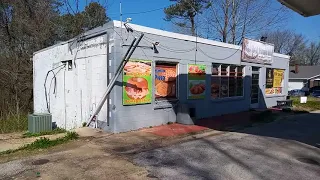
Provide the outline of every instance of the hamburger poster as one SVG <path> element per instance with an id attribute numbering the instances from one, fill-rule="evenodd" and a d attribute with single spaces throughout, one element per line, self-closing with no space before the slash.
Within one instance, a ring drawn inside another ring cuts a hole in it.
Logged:
<path id="1" fill-rule="evenodd" d="M 151 62 L 152 61 L 134 59 L 130 59 L 130 60 L 125 66 L 123 72 L 123 105 L 127 105 L 146 104 L 151 103 L 152 99 L 152 94 L 151 96 L 152 91 Z"/>
<path id="2" fill-rule="evenodd" d="M 206 70 L 206 65 L 196 64 L 189 64 L 188 67 L 188 99 L 204 99 L 205 97 L 205 90 L 206 86 L 205 83 L 206 75 L 205 68 Z"/>

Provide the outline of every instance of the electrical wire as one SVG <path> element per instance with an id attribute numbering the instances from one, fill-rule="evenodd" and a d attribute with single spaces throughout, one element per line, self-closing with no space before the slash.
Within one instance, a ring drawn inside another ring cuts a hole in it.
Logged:
<path id="1" fill-rule="evenodd" d="M 122 13 L 122 15 L 133 15 L 144 14 L 157 11 L 162 10 L 170 6 L 165 6 L 165 7 L 153 9 L 151 10 L 138 12 L 134 12 Z M 108 16 L 112 15 L 110 16 L 116 15 L 118 14 L 108 14 Z"/>
<path id="2" fill-rule="evenodd" d="M 241 48 L 238 48 L 235 52 L 228 56 L 224 58 L 215 58 L 211 56 L 206 53 L 198 46 L 195 47 L 191 49 L 185 50 L 178 50 L 176 49 L 174 50 L 169 47 L 164 46 L 159 44 L 159 48 L 170 52 L 179 53 L 183 53 L 190 52 L 194 50 L 199 50 L 202 54 L 211 59 L 216 60 L 225 60 L 230 58 L 236 54 Z M 153 44 L 156 41 L 152 39 L 146 36 L 145 36 L 143 40 L 147 41 L 148 42 Z M 133 33 L 137 34 L 136 30 L 134 30 L 131 26 L 127 25 L 133 30 Z M 152 41 L 149 41 L 150 40 Z"/>
<path id="3" fill-rule="evenodd" d="M 231 55 L 224 58 L 215 58 L 210 56 L 206 53 L 200 48 L 198 46 L 198 49 L 202 54 L 211 59 L 216 60 L 225 60 L 230 58 L 236 54 L 241 48 L 238 49 L 232 54 Z"/>
<path id="4" fill-rule="evenodd" d="M 45 78 L 44 84 L 45 96 L 47 109 L 50 114 L 50 107 L 49 103 L 47 90 L 46 85 L 47 80 L 50 73 L 51 71 L 54 75 L 53 79 L 54 77 L 55 79 L 55 85 L 56 83 L 56 74 L 54 73 L 54 69 L 55 70 L 63 66 L 64 66 L 63 69 L 66 65 L 64 64 L 62 65 L 61 65 L 48 71 Z"/>
<path id="5" fill-rule="evenodd" d="M 152 12 L 162 10 L 165 8 L 169 7 L 167 6 L 165 7 L 159 8 L 151 10 L 139 12 L 135 12 L 123 13 L 123 15 L 130 15 L 143 14 Z"/>
<path id="6" fill-rule="evenodd" d="M 190 52 L 196 49 L 196 47 L 189 49 L 185 49 L 181 50 L 177 49 L 173 49 L 170 47 L 159 44 L 157 47 L 164 50 L 171 52 L 180 53 L 185 53 Z M 149 43 L 154 44 L 155 40 L 152 39 L 146 36 L 145 36 L 143 40 L 147 41 Z M 134 35 L 138 35 L 138 34 L 132 27 L 127 24 L 127 26 L 131 28 L 134 31 L 132 32 L 136 34 Z"/>
<path id="7" fill-rule="evenodd" d="M 54 90 L 53 95 L 54 93 L 56 98 L 56 95 L 57 84 L 56 75 L 65 67 L 61 67 L 55 74 L 53 71 L 54 76 L 51 80 L 49 88 L 49 93 L 48 91 L 49 99 L 48 97 L 49 101 L 48 99 L 49 108 L 50 110 L 50 102 L 51 102 L 50 98 L 50 94 L 52 82 L 54 79 Z"/>

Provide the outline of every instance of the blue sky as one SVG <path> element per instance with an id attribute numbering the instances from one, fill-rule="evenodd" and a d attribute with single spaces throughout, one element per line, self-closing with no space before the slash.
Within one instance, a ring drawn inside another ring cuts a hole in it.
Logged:
<path id="1" fill-rule="evenodd" d="M 125 13 L 143 12 L 151 10 L 157 9 L 168 6 L 168 5 L 173 4 L 168 0 L 121 0 L 122 2 L 123 19 L 125 20 L 128 17 L 132 18 L 132 23 L 164 30 L 171 30 L 172 26 L 170 23 L 163 20 L 164 16 L 163 10 L 159 10 L 152 12 L 141 14 L 127 14 Z M 306 18 L 301 16 L 295 12 L 291 12 L 288 21 L 285 26 L 280 29 L 291 29 L 297 32 L 297 33 L 301 33 L 305 35 L 309 40 L 320 40 L 320 15 L 312 17 Z M 108 6 L 107 15 L 113 19 L 118 20 L 120 16 L 119 10 L 119 6 L 120 0 L 109 0 Z M 282 5 L 275 0 L 274 6 L 280 6 Z M 102 2 L 103 0 L 99 0 Z"/>

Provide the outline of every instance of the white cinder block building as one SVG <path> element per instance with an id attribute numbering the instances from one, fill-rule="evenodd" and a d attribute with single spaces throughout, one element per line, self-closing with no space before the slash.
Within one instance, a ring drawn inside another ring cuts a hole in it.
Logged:
<path id="1" fill-rule="evenodd" d="M 186 104 L 190 109 L 190 114 L 194 119 L 198 119 L 225 114 L 245 111 L 251 108 L 263 108 L 275 106 L 278 100 L 285 100 L 288 90 L 289 64 L 289 56 L 273 53 L 273 46 L 247 39 L 243 51 L 241 46 L 232 45 L 205 39 L 129 24 L 125 27 L 120 21 L 112 21 L 102 26 L 87 32 L 80 37 L 63 42 L 34 53 L 33 59 L 34 67 L 34 113 L 51 113 L 53 121 L 60 127 L 70 129 L 82 126 L 82 122 L 87 122 L 103 96 L 109 83 L 134 37 L 142 33 L 146 34 L 133 55 L 130 65 L 126 66 L 123 74 L 118 78 L 115 86 L 110 94 L 101 111 L 96 118 L 98 127 L 111 132 L 122 132 L 151 126 L 155 126 L 172 122 L 176 122 L 178 104 Z"/>

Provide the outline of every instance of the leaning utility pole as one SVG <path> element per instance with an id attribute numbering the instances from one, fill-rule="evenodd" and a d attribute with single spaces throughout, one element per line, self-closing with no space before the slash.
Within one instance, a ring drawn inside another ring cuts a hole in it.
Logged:
<path id="1" fill-rule="evenodd" d="M 92 121 L 101 110 L 105 102 L 114 86 L 117 79 L 123 70 L 125 66 L 131 57 L 137 47 L 142 39 L 144 35 L 143 32 L 136 43 L 137 38 L 134 38 L 134 39 L 131 44 L 125 55 L 122 60 L 116 72 L 114 77 L 111 80 L 108 86 L 106 91 L 98 105 L 97 108 L 91 116 L 88 121 L 87 126 L 89 126 Z"/>

